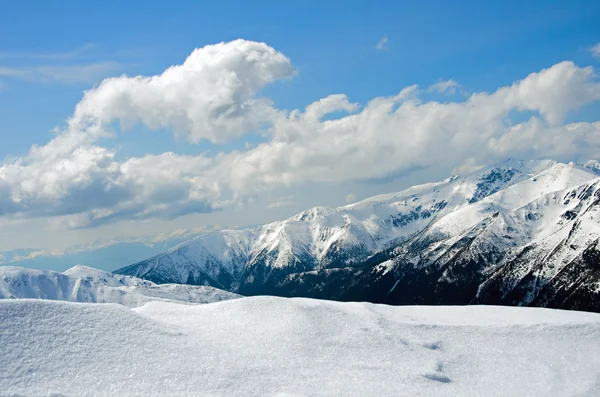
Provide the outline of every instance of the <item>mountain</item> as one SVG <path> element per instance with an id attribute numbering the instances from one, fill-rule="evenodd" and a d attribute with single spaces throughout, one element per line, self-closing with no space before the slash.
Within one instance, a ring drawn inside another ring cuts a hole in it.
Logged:
<path id="1" fill-rule="evenodd" d="M 573 168 L 561 165 L 528 181 L 504 190 L 488 197 L 476 205 L 457 211 L 385 255 L 375 260 L 359 274 L 338 282 L 347 286 L 336 299 L 359 299 L 396 304 L 468 304 L 473 303 L 535 306 L 600 311 L 600 253 L 598 243 L 600 236 L 600 178 L 569 188 L 545 193 L 530 201 L 536 186 L 545 185 L 545 181 L 562 179 L 576 181 L 583 176 Z"/>
<path id="2" fill-rule="evenodd" d="M 0 300 L 0 331 L 2 346 L 0 353 L 0 389 L 5 396 L 326 396 L 597 396 L 600 376 L 600 314 L 546 309 L 484 306 L 459 307 L 393 306 L 260 296 L 201 305 L 186 305 L 163 302 L 152 302 L 134 309 L 116 305 L 81 304 L 42 300 Z"/>
<path id="3" fill-rule="evenodd" d="M 595 196 L 599 177 L 589 171 L 596 163 L 564 164 L 549 160 L 531 161 L 509 159 L 462 177 L 455 176 L 439 182 L 416 186 L 400 192 L 376 196 L 351 205 L 337 208 L 315 207 L 286 220 L 247 230 L 218 232 L 198 237 L 143 262 L 116 271 L 158 282 L 205 284 L 247 295 L 301 296 L 342 300 L 360 300 L 396 304 L 456 304 L 483 303 L 543 306 L 600 310 L 596 288 L 597 266 L 595 243 L 597 225 Z"/>
<path id="4" fill-rule="evenodd" d="M 210 287 L 173 284 L 158 285 L 149 281 L 133 277 L 114 274 L 83 266 L 76 266 L 62 273 L 24 268 L 3 266 L 0 270 L 0 299 L 45 299 L 78 302 L 103 303 L 116 303 L 131 307 L 136 307 L 152 301 L 168 301 L 194 303 L 206 303 L 237 298 L 238 295 Z"/>
<path id="5" fill-rule="evenodd" d="M 377 196 L 348 206 L 337 208 L 318 207 L 307 210 L 284 221 L 276 222 L 252 229 L 219 231 L 197 237 L 149 259 L 116 271 L 118 273 L 141 277 L 160 283 L 168 282 L 212 285 L 223 289 L 234 290 L 262 281 L 273 272 L 293 272 L 336 267 L 359 263 L 374 253 L 386 248 L 421 230 L 433 220 L 512 184 L 517 183 L 556 164 L 552 161 L 526 161 L 508 160 L 463 177 L 451 177 L 441 182 L 415 186 L 401 192 Z"/>
<path id="6" fill-rule="evenodd" d="M 590 160 L 585 163 L 577 164 L 578 167 L 588 172 L 590 172 L 596 175 L 600 176 L 600 162 L 595 160 Z"/>
<path id="7" fill-rule="evenodd" d="M 231 291 L 237 290 L 242 273 L 248 260 L 251 249 L 251 243 L 255 233 L 255 230 L 226 230 L 199 236 L 149 259 L 116 271 L 115 273 L 139 277 L 159 283 L 175 283 L 195 285 L 209 285 Z"/>

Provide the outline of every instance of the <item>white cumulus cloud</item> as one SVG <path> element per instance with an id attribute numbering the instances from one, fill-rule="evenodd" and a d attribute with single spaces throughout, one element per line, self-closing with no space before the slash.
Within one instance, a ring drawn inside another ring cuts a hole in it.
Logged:
<path id="1" fill-rule="evenodd" d="M 256 94 L 266 85 L 292 76 L 293 70 L 289 58 L 265 44 L 243 40 L 237 40 L 232 42 L 206 46 L 193 51 L 182 65 L 172 66 L 159 75 L 148 77 L 117 77 L 104 80 L 100 86 L 87 92 L 77 107 L 70 122 L 71 128 L 102 128 L 117 120 L 125 130 L 140 122 L 150 129 L 168 128 L 196 143 L 203 139 L 218 143 L 222 143 L 261 127 L 273 117 L 274 110 L 270 100 L 257 98 Z"/>
<path id="2" fill-rule="evenodd" d="M 450 79 L 451 80 L 443 80 L 429 86 L 428 88 L 428 92 L 433 92 L 446 93 L 451 95 L 455 94 L 457 89 L 461 87 L 461 85 L 455 81 Z"/>
<path id="3" fill-rule="evenodd" d="M 91 227 L 111 222 L 157 218 L 169 219 L 190 213 L 215 211 L 285 187 L 307 186 L 311 183 L 377 182 L 390 180 L 417 170 L 430 168 L 459 169 L 509 156 L 528 158 L 551 157 L 584 160 L 600 156 L 600 122 L 562 123 L 569 112 L 600 99 L 600 86 L 591 67 L 580 67 L 569 61 L 562 62 L 489 93 L 478 92 L 463 100 L 445 103 L 421 100 L 418 86 L 403 87 L 397 95 L 374 98 L 362 105 L 353 102 L 344 94 L 334 94 L 315 101 L 301 110 L 285 111 L 276 108 L 270 99 L 256 96 L 267 85 L 293 76 L 293 67 L 287 57 L 264 43 L 237 40 L 196 49 L 182 65 L 173 66 L 157 76 L 111 78 L 87 92 L 62 130 L 47 144 L 33 147 L 26 155 L 5 162 L 0 168 L 0 214 L 21 217 L 52 217 L 56 223 L 70 228 Z M 118 160 L 116 149 L 102 146 L 101 142 L 119 132 L 110 129 L 116 122 L 127 128 L 139 123 L 150 129 L 168 129 L 194 143 L 205 139 L 217 144 L 264 128 L 266 141 L 246 148 L 216 155 L 183 155 L 170 152 Z M 516 125 L 509 118 L 514 111 L 531 111 L 532 117 Z M 292 203 L 287 200 L 273 200 L 265 205 L 276 207 Z"/>
<path id="4" fill-rule="evenodd" d="M 233 159 L 226 159 L 229 183 L 235 191 L 257 191 L 274 186 L 290 186 L 311 181 L 340 182 L 351 180 L 387 180 L 415 169 L 444 166 L 451 169 L 459 163 L 475 158 L 480 164 L 518 151 L 523 157 L 593 155 L 600 148 L 587 138 L 593 137 L 598 128 L 596 123 L 581 123 L 574 125 L 560 125 L 567 112 L 600 99 L 600 84 L 594 81 L 592 68 L 579 68 L 571 62 L 563 62 L 537 73 L 532 74 L 508 87 L 501 87 L 493 93 L 476 93 L 465 101 L 445 103 L 419 101 L 417 87 L 404 88 L 397 96 L 375 98 L 365 105 L 360 112 L 332 120 L 318 121 L 308 113 L 294 113 L 292 117 L 280 117 L 274 123 L 274 138 L 249 151 L 232 155 Z M 509 113 L 528 109 L 541 115 L 525 123 L 507 128 Z M 529 141 L 528 147 L 519 144 L 519 133 Z"/>

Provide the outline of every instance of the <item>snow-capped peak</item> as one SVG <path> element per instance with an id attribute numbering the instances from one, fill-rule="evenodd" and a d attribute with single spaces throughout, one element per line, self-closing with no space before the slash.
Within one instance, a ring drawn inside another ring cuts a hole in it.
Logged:
<path id="1" fill-rule="evenodd" d="M 131 286 L 142 286 L 140 285 L 148 286 L 153 284 L 151 282 L 135 277 L 121 275 L 108 272 L 82 265 L 77 265 L 61 273 L 67 276 L 83 280 L 93 283 L 102 284 L 113 287 L 126 285 Z"/>
<path id="2" fill-rule="evenodd" d="M 294 221 L 307 222 L 316 220 L 324 218 L 336 212 L 336 209 L 322 206 L 318 206 L 301 212 L 290 218 L 289 219 Z"/>

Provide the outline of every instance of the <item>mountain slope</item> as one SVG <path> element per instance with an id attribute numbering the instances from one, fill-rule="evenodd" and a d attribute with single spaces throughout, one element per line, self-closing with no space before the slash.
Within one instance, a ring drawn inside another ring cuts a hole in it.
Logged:
<path id="1" fill-rule="evenodd" d="M 152 301 L 172 301 L 194 303 L 206 303 L 236 298 L 235 294 L 210 287 L 168 284 L 164 285 L 158 285 L 146 280 L 133 277 L 114 274 L 83 266 L 77 266 L 62 273 L 15 267 L 0 267 L 0 299 L 43 299 L 79 302 L 104 303 L 116 303 L 131 307 L 136 307 Z"/>
<path id="2" fill-rule="evenodd" d="M 249 257 L 250 245 L 254 235 L 254 230 L 225 230 L 214 233 L 199 236 L 151 258 L 133 265 L 117 270 L 115 273 L 139 277 L 158 283 L 177 283 L 195 285 L 208 285 L 218 288 L 233 291 L 237 289 L 241 275 Z"/>
<path id="3" fill-rule="evenodd" d="M 542 309 L 480 306 L 466 307 L 407 307 L 268 297 L 252 297 L 204 305 L 188 305 L 154 302 L 132 310 L 121 306 L 26 300 L 0 301 L 0 334 L 3 340 L 0 355 L 0 389 L 4 395 L 39 396 L 321 396 L 597 396 L 600 384 L 600 314 Z"/>
<path id="4" fill-rule="evenodd" d="M 545 236 L 530 243 L 508 260 L 482 285 L 477 297 L 478 301 L 511 304 L 518 303 L 528 305 L 575 308 L 583 310 L 597 310 L 600 306 L 600 212 L 600 178 L 591 183 L 585 184 L 571 190 L 567 190 L 546 199 L 544 205 L 553 208 L 554 218 L 554 222 L 544 221 Z M 531 205 L 522 210 L 522 212 L 534 213 Z"/>
<path id="5" fill-rule="evenodd" d="M 600 236 L 600 178 L 572 188 L 546 194 L 521 207 L 510 210 L 501 210 L 496 206 L 491 206 L 492 215 L 485 217 L 486 209 L 469 208 L 470 214 L 461 214 L 460 219 L 474 220 L 478 223 L 464 222 L 462 231 L 456 227 L 457 222 L 445 220 L 440 227 L 433 227 L 421 235 L 401 245 L 350 279 L 343 279 L 344 287 L 336 298 L 341 299 L 358 299 L 397 304 L 467 304 L 472 303 L 538 306 L 600 311 L 600 253 L 598 243 Z M 507 201 L 507 190 L 485 199 L 489 202 Z"/>

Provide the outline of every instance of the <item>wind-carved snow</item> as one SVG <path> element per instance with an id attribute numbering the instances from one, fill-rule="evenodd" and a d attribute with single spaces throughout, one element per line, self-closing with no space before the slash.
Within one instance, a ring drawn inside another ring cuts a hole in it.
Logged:
<path id="1" fill-rule="evenodd" d="M 152 301 L 173 301 L 191 303 L 207 303 L 240 297 L 235 294 L 210 287 L 172 284 L 157 285 L 149 281 L 129 276 L 125 276 L 106 272 L 84 266 L 76 266 L 62 273 L 16 267 L 0 267 L 0 299 L 43 299 L 80 302 L 105 303 L 116 303 L 131 307 L 137 307 Z"/>
<path id="2" fill-rule="evenodd" d="M 120 306 L 29 300 L 0 301 L 0 334 L 3 338 L 0 353 L 0 389 L 4 395 L 49 396 L 257 396 L 417 396 L 597 396 L 600 390 L 600 314 L 542 309 L 481 306 L 465 307 L 397 307 L 381 305 L 267 297 L 254 297 L 196 306 L 159 302 L 150 303 L 133 310 Z"/>

